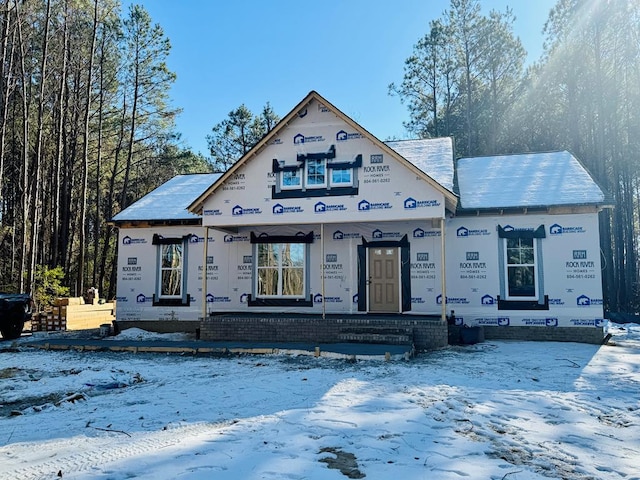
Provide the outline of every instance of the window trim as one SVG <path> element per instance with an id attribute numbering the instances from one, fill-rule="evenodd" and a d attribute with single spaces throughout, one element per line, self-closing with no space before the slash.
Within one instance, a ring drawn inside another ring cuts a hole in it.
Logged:
<path id="1" fill-rule="evenodd" d="M 248 297 L 248 307 L 271 306 L 277 307 L 288 306 L 296 306 L 313 307 L 313 303 L 310 291 L 310 244 L 313 243 L 314 237 L 313 232 L 305 233 L 299 232 L 295 235 L 268 235 L 264 233 L 257 235 L 253 232 L 250 233 L 250 240 L 253 245 L 253 265 L 252 292 Z M 303 281 L 303 291 L 302 295 L 292 296 L 271 295 L 267 296 L 257 296 L 258 264 L 257 245 L 262 244 L 276 244 L 280 245 L 289 243 L 304 244 Z"/>
<path id="2" fill-rule="evenodd" d="M 505 300 L 524 301 L 528 301 L 539 298 L 539 288 L 538 273 L 537 244 L 538 240 L 535 238 L 531 238 L 531 246 L 533 257 L 533 263 L 509 263 L 509 245 L 508 245 L 510 238 L 503 238 L 505 259 L 504 260 L 505 294 Z M 510 269 L 522 268 L 523 267 L 533 267 L 533 295 L 512 295 L 510 292 L 511 289 L 509 273 Z M 518 237 L 517 240 L 529 240 L 528 238 Z"/>
<path id="3" fill-rule="evenodd" d="M 307 290 L 307 285 L 306 272 L 308 263 L 307 260 L 308 255 L 306 247 L 302 251 L 303 256 L 302 261 L 302 286 L 300 294 L 287 295 L 283 293 L 284 281 L 285 276 L 284 271 L 288 268 L 297 269 L 301 268 L 295 266 L 289 267 L 285 266 L 283 260 L 283 250 L 286 245 L 303 245 L 305 244 L 294 242 L 286 242 L 284 243 L 268 243 L 256 244 L 254 247 L 255 251 L 254 258 L 256 259 L 255 264 L 256 274 L 253 279 L 254 283 L 252 289 L 255 294 L 256 298 L 267 299 L 303 299 Z M 277 281 L 276 288 L 277 292 L 274 294 L 265 294 L 257 295 L 261 270 L 273 270 L 277 271 Z M 277 265 L 267 265 L 261 266 L 259 253 L 260 245 L 265 245 L 278 246 Z"/>
<path id="4" fill-rule="evenodd" d="M 302 169 L 298 166 L 288 166 L 284 165 L 284 161 L 279 162 L 280 166 L 282 172 L 279 177 L 280 188 L 283 190 L 299 190 L 303 188 L 303 176 L 300 171 Z M 287 175 L 288 174 L 293 174 L 298 179 L 298 183 L 295 185 L 286 185 L 284 181 Z"/>
<path id="5" fill-rule="evenodd" d="M 353 181 L 354 173 L 352 168 L 332 168 L 329 170 L 328 177 L 329 185 L 332 187 L 349 187 L 353 185 Z M 334 172 L 339 172 L 337 171 L 344 172 L 349 172 L 349 182 L 334 182 L 333 177 Z"/>
<path id="6" fill-rule="evenodd" d="M 498 257 L 499 263 L 500 293 L 497 297 L 498 310 L 549 310 L 548 296 L 544 292 L 544 279 L 542 245 L 542 239 L 546 238 L 545 228 L 543 224 L 533 229 L 516 229 L 512 227 L 504 228 L 498 224 L 498 235 L 499 241 L 498 245 L 499 253 Z M 520 238 L 533 239 L 534 259 L 534 283 L 535 293 L 534 297 L 508 296 L 508 272 L 507 249 L 507 239 L 513 239 Z"/>
<path id="7" fill-rule="evenodd" d="M 190 296 L 187 290 L 188 266 L 188 245 L 193 234 L 189 234 L 182 237 L 164 237 L 158 234 L 154 234 L 152 240 L 152 244 L 157 246 L 156 253 L 156 278 L 153 296 L 153 306 L 190 306 Z M 182 245 L 181 260 L 181 291 L 180 295 L 161 295 L 162 255 L 162 245 Z"/>

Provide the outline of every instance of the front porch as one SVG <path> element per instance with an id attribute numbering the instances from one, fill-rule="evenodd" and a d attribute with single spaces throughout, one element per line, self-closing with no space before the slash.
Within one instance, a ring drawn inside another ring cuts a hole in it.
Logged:
<path id="1" fill-rule="evenodd" d="M 417 350 L 432 350 L 447 346 L 448 342 L 447 324 L 440 316 L 428 315 L 376 314 L 328 314 L 324 315 L 280 313 L 221 313 L 210 315 L 200 322 L 200 339 L 207 341 L 218 341 L 281 342 L 352 343 L 386 344 L 391 345 L 411 345 Z"/>

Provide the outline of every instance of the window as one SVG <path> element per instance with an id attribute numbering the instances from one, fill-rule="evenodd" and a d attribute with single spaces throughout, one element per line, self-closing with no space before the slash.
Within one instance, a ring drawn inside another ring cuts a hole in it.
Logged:
<path id="1" fill-rule="evenodd" d="M 542 255 L 542 243 L 546 235 L 543 224 L 536 228 L 516 228 L 509 226 L 502 227 L 498 225 L 499 249 L 500 294 L 498 296 L 498 310 L 549 310 L 548 295 L 544 295 L 544 283 Z"/>
<path id="2" fill-rule="evenodd" d="M 506 252 L 507 284 L 507 298 L 537 298 L 535 257 L 534 238 L 506 238 Z"/>
<path id="3" fill-rule="evenodd" d="M 281 181 L 283 189 L 299 189 L 301 186 L 301 177 L 299 169 L 288 169 L 282 171 Z M 284 167 L 284 162 L 281 162 L 281 166 Z"/>
<path id="4" fill-rule="evenodd" d="M 339 186 L 352 185 L 352 168 L 341 168 L 339 169 L 331 169 L 331 186 Z"/>
<path id="5" fill-rule="evenodd" d="M 314 239 L 313 232 L 305 233 L 299 232 L 294 235 L 270 235 L 263 233 L 257 235 L 251 231 L 250 238 L 254 248 L 253 263 L 253 290 L 247 301 L 249 307 L 281 307 L 285 306 L 308 307 L 313 307 L 313 303 L 309 289 L 309 271 L 310 245 Z"/>
<path id="6" fill-rule="evenodd" d="M 362 154 L 358 154 L 351 160 L 337 160 L 335 146 L 331 145 L 327 152 L 303 153 L 296 154 L 296 162 L 273 159 L 272 170 L 276 180 L 272 186 L 272 199 L 320 197 L 328 195 L 337 196 L 358 195 L 358 171 L 362 166 Z"/>
<path id="7" fill-rule="evenodd" d="M 190 303 L 190 296 L 187 292 L 187 247 L 192 236 L 188 235 L 183 237 L 171 238 L 166 238 L 158 234 L 154 234 L 152 244 L 157 246 L 157 256 L 156 285 L 153 297 L 153 306 L 188 306 Z"/>
<path id="8" fill-rule="evenodd" d="M 160 284 L 158 289 L 160 298 L 182 298 L 182 267 L 183 263 L 182 258 L 183 248 L 182 244 L 170 244 L 168 245 L 160 245 L 161 254 L 160 273 L 159 278 Z"/>
<path id="9" fill-rule="evenodd" d="M 326 159 L 313 159 L 306 162 L 306 188 L 321 188 L 326 186 Z"/>
<path id="10" fill-rule="evenodd" d="M 301 243 L 266 243 L 257 245 L 257 274 L 256 297 L 304 298 L 305 294 L 305 280 L 306 246 Z"/>

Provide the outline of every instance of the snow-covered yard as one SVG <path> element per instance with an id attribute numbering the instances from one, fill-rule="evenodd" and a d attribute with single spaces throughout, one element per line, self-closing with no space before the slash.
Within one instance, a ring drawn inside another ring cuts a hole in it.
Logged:
<path id="1" fill-rule="evenodd" d="M 234 356 L 221 358 L 150 354 L 42 351 L 23 347 L 24 338 L 14 347 L 8 342 L 0 342 L 0 479 L 238 479 L 511 479 L 640 479 L 640 325 L 611 325 L 612 345 L 600 346 L 577 344 L 491 341 L 468 347 L 456 347 L 421 355 L 412 361 L 349 361 L 305 356 Z"/>

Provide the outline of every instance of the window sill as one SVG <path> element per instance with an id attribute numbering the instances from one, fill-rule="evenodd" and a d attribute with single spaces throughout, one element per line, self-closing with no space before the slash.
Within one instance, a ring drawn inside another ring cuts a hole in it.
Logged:
<path id="1" fill-rule="evenodd" d="M 182 298 L 157 298 L 155 294 L 153 297 L 153 306 L 169 306 L 182 307 L 186 307 L 190 306 L 190 295 L 187 295 L 187 299 L 185 304 Z"/>
<path id="2" fill-rule="evenodd" d="M 501 299 L 499 295 L 497 300 L 498 306 L 498 310 L 549 310 L 549 306 L 548 295 L 544 295 L 544 303 L 539 303 L 537 299 L 531 300 L 509 300 Z"/>
<path id="3" fill-rule="evenodd" d="M 307 299 L 300 298 L 296 299 L 280 298 L 254 298 L 250 295 L 247 302 L 249 307 L 259 307 L 263 306 L 268 307 L 312 307 L 313 303 L 311 297 L 311 296 Z"/>

